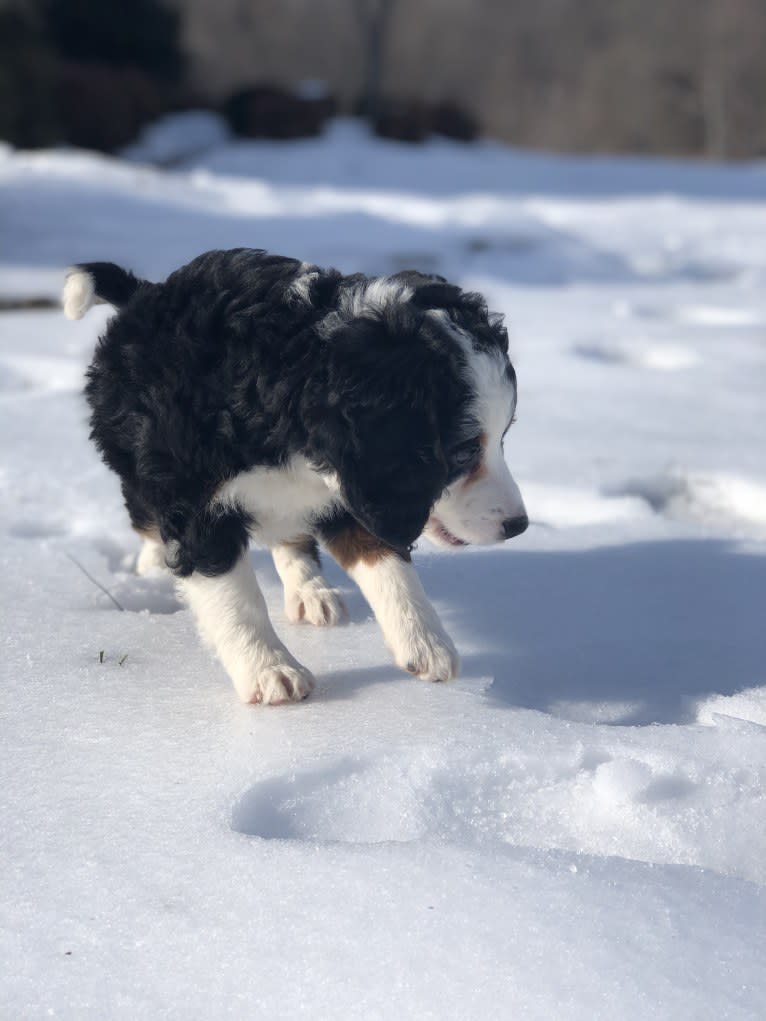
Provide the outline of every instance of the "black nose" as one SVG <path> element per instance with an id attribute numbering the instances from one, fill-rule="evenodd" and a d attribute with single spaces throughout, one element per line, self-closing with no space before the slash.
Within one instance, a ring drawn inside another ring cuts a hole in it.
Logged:
<path id="1" fill-rule="evenodd" d="M 528 528 L 528 517 L 525 515 L 514 518 L 510 518 L 503 521 L 502 526 L 505 539 L 509 539 L 523 533 Z"/>

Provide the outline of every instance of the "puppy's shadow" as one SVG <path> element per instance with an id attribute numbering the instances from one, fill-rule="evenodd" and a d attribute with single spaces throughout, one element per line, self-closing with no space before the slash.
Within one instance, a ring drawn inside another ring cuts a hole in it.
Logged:
<path id="1" fill-rule="evenodd" d="M 354 698 L 359 691 L 377 686 L 391 685 L 397 680 L 412 684 L 420 684 L 424 683 L 403 673 L 395 665 L 382 662 L 380 664 L 366 667 L 355 667 L 330 670 L 317 677 L 317 687 L 311 698 L 323 702 L 348 701 Z"/>
<path id="2" fill-rule="evenodd" d="M 465 551 L 453 556 L 423 557 L 420 574 L 463 654 L 463 674 L 491 675 L 496 679 L 488 695 L 498 706 L 531 708 L 567 717 L 619 724 L 680 723 L 695 719 L 696 705 L 709 694 L 730 694 L 765 682 L 766 639 L 761 612 L 766 598 L 766 556 L 739 551 L 725 541 L 704 540 L 641 543 L 573 552 L 526 552 L 511 545 L 496 551 Z"/>

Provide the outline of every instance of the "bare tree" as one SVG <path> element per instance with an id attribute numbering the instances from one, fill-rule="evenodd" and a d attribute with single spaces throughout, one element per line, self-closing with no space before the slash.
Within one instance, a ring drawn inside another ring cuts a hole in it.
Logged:
<path id="1" fill-rule="evenodd" d="M 397 0 L 352 0 L 362 32 L 364 57 L 363 72 L 364 78 L 361 95 L 361 113 L 369 119 L 374 119 L 380 109 L 388 45 L 390 36 L 390 28 Z"/>

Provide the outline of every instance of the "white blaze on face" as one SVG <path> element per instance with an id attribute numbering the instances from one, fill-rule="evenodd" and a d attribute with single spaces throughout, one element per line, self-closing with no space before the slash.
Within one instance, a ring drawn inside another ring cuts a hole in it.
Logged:
<path id="1" fill-rule="evenodd" d="M 481 430 L 482 454 L 480 464 L 471 474 L 456 479 L 437 502 L 425 533 L 439 544 L 458 545 L 465 543 L 486 544 L 504 541 L 506 537 L 504 522 L 525 517 L 526 511 L 520 491 L 506 464 L 502 445 L 503 437 L 513 416 L 516 400 L 515 386 L 507 374 L 507 362 L 500 353 L 475 350 L 469 337 L 450 322 L 451 333 L 460 342 L 466 356 L 475 398 L 471 413 Z"/>

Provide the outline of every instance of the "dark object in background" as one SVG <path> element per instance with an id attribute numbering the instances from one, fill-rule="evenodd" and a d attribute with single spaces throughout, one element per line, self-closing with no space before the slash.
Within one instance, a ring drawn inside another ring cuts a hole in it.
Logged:
<path id="1" fill-rule="evenodd" d="M 64 139 L 72 145 L 111 152 L 133 141 L 142 127 L 178 104 L 177 86 L 184 64 L 179 40 L 180 14 L 159 0 L 43 0 L 48 34 L 59 55 L 58 92 L 59 116 Z"/>
<path id="2" fill-rule="evenodd" d="M 64 137 L 70 145 L 108 152 L 114 151 L 132 142 L 143 126 L 167 111 L 169 103 L 167 92 L 155 77 L 135 67 L 115 67 L 91 63 L 66 62 L 61 64 L 59 74 L 59 115 Z"/>
<path id="3" fill-rule="evenodd" d="M 479 124 L 477 118 L 453 101 L 446 100 L 432 107 L 432 128 L 435 133 L 450 139 L 467 143 L 475 140 L 479 133 Z"/>
<path id="4" fill-rule="evenodd" d="M 320 134 L 327 120 L 335 111 L 335 100 L 328 93 L 302 94 L 269 84 L 261 84 L 236 91 L 224 103 L 221 111 L 233 131 L 238 135 L 251 138 L 289 139 L 315 136 Z"/>
<path id="5" fill-rule="evenodd" d="M 159 0 L 42 0 L 34 5 L 23 0 L 0 2 L 0 138 L 22 147 L 48 146 L 63 143 L 110 152 L 132 141 L 143 125 L 179 105 L 181 97 L 179 83 L 184 63 L 179 41 L 180 15 Z"/>
<path id="6" fill-rule="evenodd" d="M 380 99 L 372 123 L 374 133 L 380 137 L 412 143 L 423 142 L 431 132 L 432 120 L 427 106 L 421 101 L 414 99 L 388 99 Z"/>
<path id="7" fill-rule="evenodd" d="M 433 133 L 458 141 L 469 142 L 475 140 L 479 132 L 478 120 L 452 100 L 445 100 L 432 106 L 417 99 L 387 98 L 379 101 L 377 113 L 372 122 L 373 132 L 380 137 L 411 143 L 423 142 Z"/>
<path id="8" fill-rule="evenodd" d="M 182 72 L 184 63 L 180 45 L 180 13 L 159 0 L 43 0 L 42 9 L 49 37 L 55 49 L 64 60 L 85 63 L 92 62 L 113 67 L 132 67 L 168 81 L 178 81 Z"/>
<path id="9" fill-rule="evenodd" d="M 56 98 L 56 64 L 55 55 L 47 44 L 40 19 L 29 9 L 11 5 L 0 8 L 0 138 L 20 147 L 48 146 L 61 140 Z"/>

